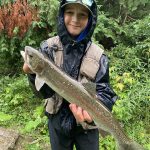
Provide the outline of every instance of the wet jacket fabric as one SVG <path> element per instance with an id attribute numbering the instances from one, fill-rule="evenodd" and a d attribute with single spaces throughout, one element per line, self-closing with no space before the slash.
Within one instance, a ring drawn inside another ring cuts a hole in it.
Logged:
<path id="1" fill-rule="evenodd" d="M 97 8 L 95 2 L 94 3 L 91 8 L 91 10 L 93 13 L 90 24 L 88 27 L 89 30 L 85 37 L 80 41 L 77 42 L 77 41 L 70 36 L 64 24 L 64 20 L 63 15 L 64 11 L 61 7 L 61 5 L 63 5 L 65 1 L 63 0 L 61 2 L 61 4 L 59 9 L 58 24 L 58 35 L 62 44 L 63 48 L 63 63 L 62 68 L 64 72 L 65 72 L 72 77 L 77 80 L 79 73 L 80 67 L 82 60 L 82 59 L 85 54 L 85 50 L 87 46 L 87 44 L 91 41 L 91 37 L 94 31 L 96 25 L 97 17 Z M 108 59 L 107 57 L 104 53 L 99 61 L 100 67 L 98 71 L 94 81 L 92 81 L 96 83 L 96 89 L 97 95 L 98 97 L 105 106 L 110 110 L 112 110 L 112 106 L 113 106 L 117 98 L 116 94 L 114 92 L 111 88 L 109 82 L 109 68 Z M 59 111 L 60 117 L 61 126 L 65 133 L 69 132 L 76 126 L 76 122 L 74 117 L 72 113 L 69 108 L 69 104 L 65 99 Z M 53 52 L 55 48 L 54 46 L 50 47 L 48 45 L 47 41 L 43 41 L 41 45 L 39 51 L 40 51 L 45 54 L 52 60 L 54 60 Z M 49 87 L 45 84 L 41 89 L 40 92 L 40 96 L 41 94 L 44 99 L 51 97 L 55 92 Z M 29 79 L 34 86 L 35 75 L 28 75 Z"/>

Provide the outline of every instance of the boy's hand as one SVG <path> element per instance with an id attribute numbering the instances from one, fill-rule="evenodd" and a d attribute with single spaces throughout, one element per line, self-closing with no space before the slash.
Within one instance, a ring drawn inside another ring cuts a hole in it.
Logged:
<path id="1" fill-rule="evenodd" d="M 23 71 L 28 74 L 28 73 L 32 74 L 33 73 L 26 63 L 24 63 L 23 67 Z"/>
<path id="2" fill-rule="evenodd" d="M 77 123 L 81 123 L 85 121 L 88 121 L 86 122 L 91 123 L 93 120 L 92 119 L 86 110 L 84 110 L 80 107 L 75 104 L 70 104 L 69 106 L 71 111 L 72 111 L 73 114 L 77 122 Z"/>

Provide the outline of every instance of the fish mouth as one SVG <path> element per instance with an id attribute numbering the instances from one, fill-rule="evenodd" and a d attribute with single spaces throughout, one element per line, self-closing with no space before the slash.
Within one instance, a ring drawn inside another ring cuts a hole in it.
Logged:
<path id="1" fill-rule="evenodd" d="M 29 52 L 26 48 L 25 53 L 25 61 L 30 67 L 31 60 L 33 57 L 33 56 L 30 51 Z"/>
<path id="2" fill-rule="evenodd" d="M 27 61 L 27 56 L 28 56 L 32 58 L 33 56 L 33 54 L 30 48 L 31 47 L 26 46 L 25 49 L 25 58 Z M 29 51 L 29 49 L 30 49 L 30 50 Z"/>
<path id="3" fill-rule="evenodd" d="M 36 69 L 36 66 L 33 66 L 32 59 L 33 59 L 33 53 L 31 47 L 28 46 L 25 47 L 25 61 L 30 66 L 30 68 L 32 68 L 32 70 Z M 32 65 L 31 65 L 32 64 Z M 32 66 L 32 67 L 31 66 Z"/>

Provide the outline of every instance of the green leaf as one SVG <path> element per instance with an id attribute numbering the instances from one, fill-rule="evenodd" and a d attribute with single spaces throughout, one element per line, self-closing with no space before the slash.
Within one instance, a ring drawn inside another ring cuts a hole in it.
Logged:
<path id="1" fill-rule="evenodd" d="M 35 121 L 32 120 L 27 123 L 25 127 L 24 131 L 28 132 L 32 132 L 31 131 L 36 129 L 37 127 L 41 122 L 41 120 L 40 119 L 36 119 Z"/>
<path id="2" fill-rule="evenodd" d="M 9 115 L 2 112 L 0 112 L 0 121 L 7 121 L 12 119 L 14 117 L 11 115 Z"/>
<path id="3" fill-rule="evenodd" d="M 13 32 L 16 36 L 19 32 L 19 27 L 15 27 L 13 31 Z"/>
<path id="4" fill-rule="evenodd" d="M 33 116 L 35 117 L 39 117 L 43 114 L 44 110 L 44 107 L 43 106 L 39 106 L 35 108 L 37 109 L 34 110 L 34 112 Z"/>

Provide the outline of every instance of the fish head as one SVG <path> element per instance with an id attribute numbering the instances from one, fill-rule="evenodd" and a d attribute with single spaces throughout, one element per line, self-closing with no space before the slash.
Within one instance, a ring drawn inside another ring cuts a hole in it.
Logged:
<path id="1" fill-rule="evenodd" d="M 42 72 L 45 65 L 43 59 L 44 61 L 44 55 L 35 49 L 29 46 L 26 46 L 25 49 L 25 61 L 28 65 L 31 70 L 35 73 L 40 73 Z"/>

